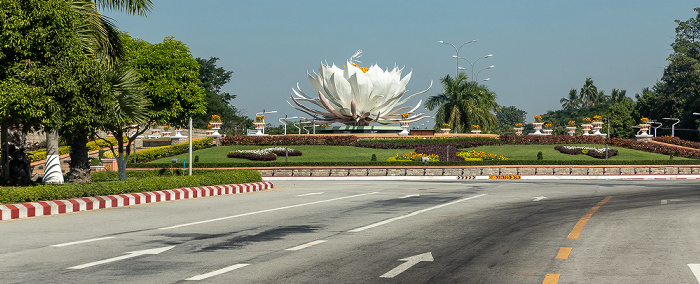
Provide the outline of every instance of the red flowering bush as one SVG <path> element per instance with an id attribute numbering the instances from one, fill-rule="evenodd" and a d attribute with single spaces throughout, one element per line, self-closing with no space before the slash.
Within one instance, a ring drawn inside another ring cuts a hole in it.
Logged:
<path id="1" fill-rule="evenodd" d="M 229 136 L 221 138 L 220 143 L 225 146 L 234 145 L 258 145 L 262 146 L 277 145 L 317 145 L 340 146 L 354 146 L 358 139 L 357 136 L 347 135 L 310 136 L 286 136 Z"/>
<path id="2" fill-rule="evenodd" d="M 696 149 L 700 149 L 700 143 L 698 142 L 683 140 L 677 137 L 654 137 L 653 140 L 656 141 L 664 143 L 672 144 L 682 146 Z"/>

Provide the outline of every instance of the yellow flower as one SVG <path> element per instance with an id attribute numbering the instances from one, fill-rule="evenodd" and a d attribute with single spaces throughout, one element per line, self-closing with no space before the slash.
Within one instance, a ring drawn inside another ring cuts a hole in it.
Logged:
<path id="1" fill-rule="evenodd" d="M 537 115 L 533 117 L 535 120 L 535 122 L 542 122 L 542 117 L 539 115 Z"/>
<path id="2" fill-rule="evenodd" d="M 477 130 L 481 127 L 478 125 L 472 125 L 473 128 Z"/>
<path id="3" fill-rule="evenodd" d="M 646 124 L 649 120 L 648 118 L 644 117 L 643 117 L 639 120 L 644 124 Z"/>
<path id="4" fill-rule="evenodd" d="M 575 121 L 571 120 L 567 123 L 571 126 L 574 126 L 575 125 Z"/>

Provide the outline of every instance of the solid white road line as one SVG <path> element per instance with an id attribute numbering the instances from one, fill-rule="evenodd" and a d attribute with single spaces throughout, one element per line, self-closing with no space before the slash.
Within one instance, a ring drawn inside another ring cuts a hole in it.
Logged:
<path id="1" fill-rule="evenodd" d="M 326 242 L 326 240 L 316 240 L 318 241 L 314 241 L 304 244 L 294 247 L 286 249 L 288 251 L 296 251 L 313 246 L 319 244 Z"/>
<path id="2" fill-rule="evenodd" d="M 103 240 L 115 238 L 113 237 L 104 237 L 102 238 L 97 238 L 79 241 L 72 242 L 66 243 L 61 244 L 51 245 L 51 247 L 61 247 L 73 245 L 86 243 Z"/>
<path id="3" fill-rule="evenodd" d="M 71 267 L 67 269 L 82 269 L 98 265 L 114 262 L 122 260 L 136 257 L 144 255 L 156 255 L 171 249 L 176 246 L 167 246 L 169 247 L 164 247 L 152 249 L 143 250 L 139 251 L 128 252 L 124 255 L 103 260 L 85 264 Z"/>
<path id="4" fill-rule="evenodd" d="M 193 281 L 197 281 L 202 280 L 218 275 L 232 271 L 249 265 L 250 264 L 236 264 L 231 266 L 227 267 L 214 271 L 196 276 L 186 279 L 184 280 Z"/>
<path id="5" fill-rule="evenodd" d="M 399 198 L 399 199 L 403 199 L 413 197 L 418 197 L 421 195 L 419 194 L 412 194 L 410 195 L 406 195 Z"/>
<path id="6" fill-rule="evenodd" d="M 488 194 L 483 194 L 474 196 L 446 203 L 432 207 L 413 212 L 408 214 L 393 218 L 382 221 L 362 227 L 358 228 L 348 231 L 349 232 L 359 232 L 376 227 L 390 223 L 398 220 L 413 216 L 426 212 L 436 209 L 455 204 L 465 201 L 473 199 L 487 195 Z"/>
<path id="7" fill-rule="evenodd" d="M 301 197 L 315 195 L 319 195 L 325 193 L 323 192 L 320 192 L 316 193 L 310 193 L 306 194 L 296 195 L 297 197 Z"/>
<path id="8" fill-rule="evenodd" d="M 212 219 L 189 223 L 166 227 L 159 229 L 165 230 L 178 228 L 188 226 L 201 224 L 230 219 L 235 218 L 253 215 L 263 213 L 272 212 L 281 210 L 294 208 L 312 205 L 329 202 L 358 197 L 375 194 L 379 192 L 372 192 L 370 193 L 360 194 L 324 200 L 307 203 L 293 205 L 276 208 L 258 211 L 252 212 Z"/>
<path id="9" fill-rule="evenodd" d="M 698 281 L 699 284 L 700 282 L 700 264 L 688 264 L 688 265 Z"/>

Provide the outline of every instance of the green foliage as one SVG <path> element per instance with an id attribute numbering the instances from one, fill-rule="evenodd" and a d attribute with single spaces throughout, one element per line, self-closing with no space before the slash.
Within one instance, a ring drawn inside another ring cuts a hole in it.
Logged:
<path id="1" fill-rule="evenodd" d="M 195 117 L 205 114 L 206 110 L 204 99 L 204 91 L 200 88 L 199 71 L 199 65 L 193 57 L 185 44 L 171 37 L 166 37 L 161 43 L 151 44 L 141 39 L 134 39 L 125 34 L 121 36 L 127 51 L 125 59 L 126 66 L 136 70 L 139 78 L 143 83 L 148 97 L 152 104 L 149 108 L 150 123 L 178 125 L 184 125 L 189 117 Z"/>
<path id="2" fill-rule="evenodd" d="M 513 133 L 513 129 L 514 125 L 518 123 L 525 124 L 525 118 L 527 113 L 525 111 L 521 110 L 514 106 L 510 106 L 506 107 L 500 107 L 500 109 L 496 111 L 496 117 L 498 125 L 496 131 L 493 133 L 504 134 L 509 133 Z"/>
<path id="3" fill-rule="evenodd" d="M 377 157 L 376 154 L 372 154 L 371 159 L 370 161 L 374 161 L 373 162 L 377 161 Z"/>
<path id="4" fill-rule="evenodd" d="M 543 160 L 543 154 L 541 151 L 537 153 L 537 158 L 536 158 L 539 162 L 539 160 Z"/>
<path id="5" fill-rule="evenodd" d="M 649 118 L 659 120 L 665 117 L 680 118 L 680 123 L 675 127 L 682 129 L 692 129 L 693 131 L 680 131 L 676 134 L 685 139 L 697 141 L 700 137 L 699 132 L 693 130 L 698 129 L 698 119 L 691 113 L 700 111 L 700 8 L 695 8 L 696 16 L 685 21 L 676 20 L 676 34 L 675 41 L 671 44 L 673 51 L 668 58 L 669 63 L 665 69 L 662 78 L 654 87 L 653 97 L 646 97 L 651 101 L 652 105 L 650 109 L 643 109 L 639 112 L 645 112 Z"/>
<path id="6" fill-rule="evenodd" d="M 189 142 L 185 142 L 176 145 L 164 146 L 147 149 L 136 152 L 136 160 L 139 162 L 146 162 L 162 158 L 174 156 L 180 154 L 189 152 Z M 210 146 L 214 138 L 209 137 L 207 138 L 193 140 L 193 151 L 205 148 Z M 107 157 L 113 158 L 112 153 L 107 153 Z M 129 157 L 129 162 L 133 162 L 133 155 Z"/>
<path id="7" fill-rule="evenodd" d="M 429 97 L 424 107 L 428 110 L 438 109 L 435 116 L 435 130 L 439 130 L 441 123 L 448 123 L 455 131 L 466 132 L 472 129 L 472 125 L 479 125 L 485 134 L 496 127 L 496 117 L 492 112 L 497 110 L 496 95 L 485 86 L 473 81 L 469 81 L 465 73 L 461 71 L 455 79 L 447 75 L 440 79 L 443 89 L 441 94 Z"/>
<path id="8" fill-rule="evenodd" d="M 193 123 L 196 128 L 206 128 L 211 119 L 211 115 L 219 115 L 223 123 L 220 133 L 228 135 L 245 134 L 235 132 L 238 131 L 243 132 L 246 127 L 252 123 L 252 119 L 244 116 L 238 110 L 231 102 L 236 96 L 223 91 L 222 88 L 225 84 L 229 83 L 233 72 L 227 71 L 221 67 L 217 67 L 216 62 L 220 59 L 215 57 L 211 57 L 208 59 L 198 58 L 194 59 L 199 63 L 199 78 L 201 82 L 200 86 L 204 90 L 206 106 L 206 112 L 204 115 L 193 117 Z"/>
<path id="9" fill-rule="evenodd" d="M 218 171 L 194 172 L 192 176 L 168 176 L 168 171 L 151 171 L 151 173 L 132 171 L 127 172 L 130 177 L 146 175 L 149 176 L 125 181 L 113 181 L 117 179 L 117 172 L 100 172 L 93 176 L 93 180 L 100 180 L 104 182 L 82 183 L 74 183 L 58 185 L 41 185 L 22 187 L 8 187 L 0 188 L 0 203 L 7 204 L 48 200 L 56 200 L 83 197 L 100 196 L 139 192 L 155 191 L 188 187 L 195 187 L 216 185 L 261 182 L 262 178 L 257 170 L 237 170 L 233 171 Z"/>

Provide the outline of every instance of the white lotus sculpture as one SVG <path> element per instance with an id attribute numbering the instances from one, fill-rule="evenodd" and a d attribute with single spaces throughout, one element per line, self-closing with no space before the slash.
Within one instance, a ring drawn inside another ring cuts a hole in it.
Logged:
<path id="1" fill-rule="evenodd" d="M 414 107 L 406 107 L 394 108 L 403 104 L 410 99 L 428 91 L 432 85 L 432 80 L 428 89 L 403 98 L 407 91 L 406 87 L 411 77 L 411 72 L 401 79 L 402 68 L 395 67 L 390 71 L 385 71 L 375 64 L 368 68 L 359 67 L 356 58 L 360 57 L 361 51 L 357 51 L 347 62 L 347 69 L 342 69 L 336 66 L 322 63 L 316 75 L 314 71 L 314 76 L 307 74 L 310 83 L 318 94 L 318 98 L 311 98 L 302 92 L 298 83 L 296 89 L 292 89 L 291 99 L 299 108 L 288 102 L 293 108 L 310 115 L 318 121 L 328 123 L 339 122 L 347 125 L 366 126 L 373 122 L 384 124 L 397 124 L 401 121 L 408 122 L 414 122 L 427 117 L 422 113 L 414 114 L 421 104 L 422 100 Z M 322 108 L 322 111 L 312 109 L 300 103 L 305 101 L 310 102 Z M 402 119 L 401 113 L 408 113 L 409 117 Z"/>

